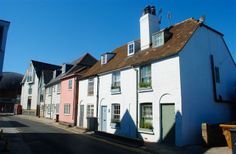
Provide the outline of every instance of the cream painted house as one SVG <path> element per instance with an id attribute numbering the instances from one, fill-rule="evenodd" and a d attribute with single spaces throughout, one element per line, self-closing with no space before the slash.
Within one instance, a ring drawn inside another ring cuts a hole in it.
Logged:
<path id="1" fill-rule="evenodd" d="M 203 19 L 197 20 L 191 18 L 171 26 L 164 29 L 159 29 L 159 20 L 155 12 L 155 7 L 148 6 L 144 10 L 144 12 L 140 19 L 140 40 L 132 41 L 116 49 L 112 52 L 103 54 L 98 62 L 85 73 L 79 82 L 78 112 L 77 125 L 80 127 L 87 128 L 89 124 L 87 120 L 91 117 L 98 117 L 98 130 L 105 132 L 122 136 L 142 139 L 148 142 L 158 142 L 171 143 L 180 146 L 199 143 L 201 140 L 201 123 L 205 122 L 212 123 L 227 122 L 232 120 L 232 105 L 235 100 L 236 76 L 235 64 L 224 40 L 223 34 L 206 25 Z"/>

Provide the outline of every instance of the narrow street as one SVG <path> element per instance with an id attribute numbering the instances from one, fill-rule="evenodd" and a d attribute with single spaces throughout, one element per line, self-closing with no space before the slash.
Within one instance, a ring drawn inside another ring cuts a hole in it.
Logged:
<path id="1" fill-rule="evenodd" d="M 3 129 L 4 135 L 9 141 L 9 145 L 10 153 L 18 153 L 16 154 L 25 153 L 23 154 L 32 153 L 44 153 L 42 154 L 49 153 L 68 154 L 72 153 L 81 154 L 103 154 L 107 153 L 111 154 L 121 154 L 141 153 L 139 152 L 135 152 L 132 150 L 128 150 L 128 148 L 124 148 L 103 142 L 81 134 L 76 134 L 56 127 L 44 124 L 40 122 L 33 121 L 25 119 L 15 116 L 0 116 L 0 128 Z"/>

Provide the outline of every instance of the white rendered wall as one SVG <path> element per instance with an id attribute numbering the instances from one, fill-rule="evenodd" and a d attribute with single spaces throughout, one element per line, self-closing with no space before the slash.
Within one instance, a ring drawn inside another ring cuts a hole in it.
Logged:
<path id="1" fill-rule="evenodd" d="M 30 95 L 32 99 L 31 102 L 31 110 L 36 110 L 37 106 L 38 92 L 39 80 L 35 72 L 35 69 L 34 72 L 34 79 L 32 83 L 28 83 L 26 79 L 22 86 L 21 102 L 22 108 L 23 110 L 27 110 L 27 106 L 28 98 Z M 29 84 L 33 85 L 32 86 L 32 94 L 28 94 Z M 26 78 L 26 74 L 27 75 L 26 73 L 24 78 Z M 30 68 L 29 66 L 28 70 Z"/>
<path id="2" fill-rule="evenodd" d="M 231 109 L 231 105 L 224 103 L 218 103 L 214 101 L 213 92 L 213 85 L 211 67 L 210 57 L 211 53 L 214 57 L 215 65 L 220 67 L 220 75 L 221 81 L 220 86 L 218 85 L 217 89 L 217 93 L 221 93 L 223 100 L 229 100 L 231 96 L 234 91 L 236 83 L 236 73 L 235 66 L 225 45 L 223 39 L 220 35 L 205 28 L 202 27 L 197 29 L 197 30 L 192 37 L 183 50 L 180 54 L 180 60 L 182 99 L 183 103 L 182 106 L 183 110 L 182 115 L 182 133 L 180 134 L 182 138 L 178 145 L 192 144 L 199 143 L 201 139 L 201 123 L 205 122 L 212 123 L 217 123 L 230 121 Z"/>
<path id="3" fill-rule="evenodd" d="M 98 78 L 94 77 L 94 95 L 90 96 L 88 96 L 88 79 L 82 80 L 79 81 L 79 87 L 78 104 L 78 111 L 77 126 L 79 126 L 80 112 L 80 105 L 84 105 L 84 114 L 83 127 L 86 128 L 87 128 L 87 105 L 94 105 L 94 117 L 96 117 L 96 102 L 97 98 L 96 100 L 97 90 L 97 79 Z"/>
<path id="4" fill-rule="evenodd" d="M 101 106 L 107 106 L 107 132 L 130 137 L 137 137 L 135 132 L 138 127 L 134 128 L 133 125 L 137 126 L 136 125 L 136 77 L 136 73 L 134 69 L 130 68 L 131 69 L 122 70 L 120 75 L 121 87 L 121 94 L 112 95 L 110 89 L 111 89 L 112 73 L 100 76 L 99 107 L 99 118 L 98 120 L 100 125 L 100 114 Z M 162 61 L 156 62 L 151 64 L 152 74 L 152 90 L 148 92 L 138 92 L 139 98 L 138 109 L 139 111 L 139 107 L 140 103 L 151 102 L 153 110 L 153 126 L 154 128 L 152 134 L 144 131 L 139 131 L 138 135 L 146 141 L 153 142 L 159 141 L 160 137 L 160 103 L 175 103 L 175 112 L 181 112 L 181 103 L 180 84 L 179 65 L 179 61 L 178 57 L 174 57 Z M 114 129 L 110 126 L 111 118 L 111 103 L 120 103 L 121 129 Z M 168 93 L 169 97 L 162 97 Z M 123 125 L 122 124 L 123 119 L 125 121 Z M 138 110 L 138 118 L 140 116 Z M 178 121 L 176 126 L 179 126 Z"/>
<path id="5" fill-rule="evenodd" d="M 60 104 L 60 92 L 57 92 L 57 84 L 51 86 L 52 90 L 52 94 L 49 94 L 48 91 L 49 87 L 46 88 L 45 106 L 45 112 L 44 114 L 46 118 L 56 119 L 54 118 L 56 118 L 56 114 L 59 114 L 57 113 L 56 112 L 56 105 L 59 104 Z M 51 108 L 49 113 L 47 107 L 50 107 L 51 104 Z M 53 89 L 55 86 L 55 92 Z M 60 105 L 59 106 L 60 108 Z"/>

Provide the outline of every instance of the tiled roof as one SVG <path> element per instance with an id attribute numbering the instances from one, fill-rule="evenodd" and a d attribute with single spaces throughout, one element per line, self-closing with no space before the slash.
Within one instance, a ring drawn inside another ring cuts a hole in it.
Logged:
<path id="1" fill-rule="evenodd" d="M 165 58 L 176 54 L 181 51 L 182 47 L 183 48 L 194 32 L 201 24 L 196 20 L 192 18 L 191 18 L 184 21 L 174 25 L 165 30 L 167 30 L 172 33 L 172 37 L 162 46 L 155 48 L 149 48 L 145 50 L 141 51 L 139 51 L 133 55 L 131 56 L 127 56 L 127 44 L 124 45 L 114 50 L 115 55 L 107 64 L 101 65 L 101 61 L 99 61 L 84 74 L 82 78 L 86 78 L 94 75 L 111 71 L 131 66 L 139 65 L 153 61 Z"/>
<path id="2" fill-rule="evenodd" d="M 35 69 L 36 73 L 36 74 L 38 77 L 39 79 L 41 77 L 42 73 L 42 71 L 46 70 L 51 71 L 58 69 L 60 69 L 60 66 L 46 63 L 33 60 L 32 59 L 32 63 Z"/>

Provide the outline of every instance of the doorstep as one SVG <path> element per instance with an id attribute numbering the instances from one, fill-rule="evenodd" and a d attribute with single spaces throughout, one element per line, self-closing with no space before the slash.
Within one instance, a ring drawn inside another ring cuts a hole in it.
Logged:
<path id="1" fill-rule="evenodd" d="M 105 132 L 99 131 L 95 131 L 93 135 L 96 137 L 104 139 L 108 141 L 113 142 L 120 144 L 126 145 L 127 146 L 136 147 L 140 147 L 144 145 L 144 141 L 140 139 L 125 137 L 126 136 L 121 136 L 113 134 L 112 134 Z"/>

